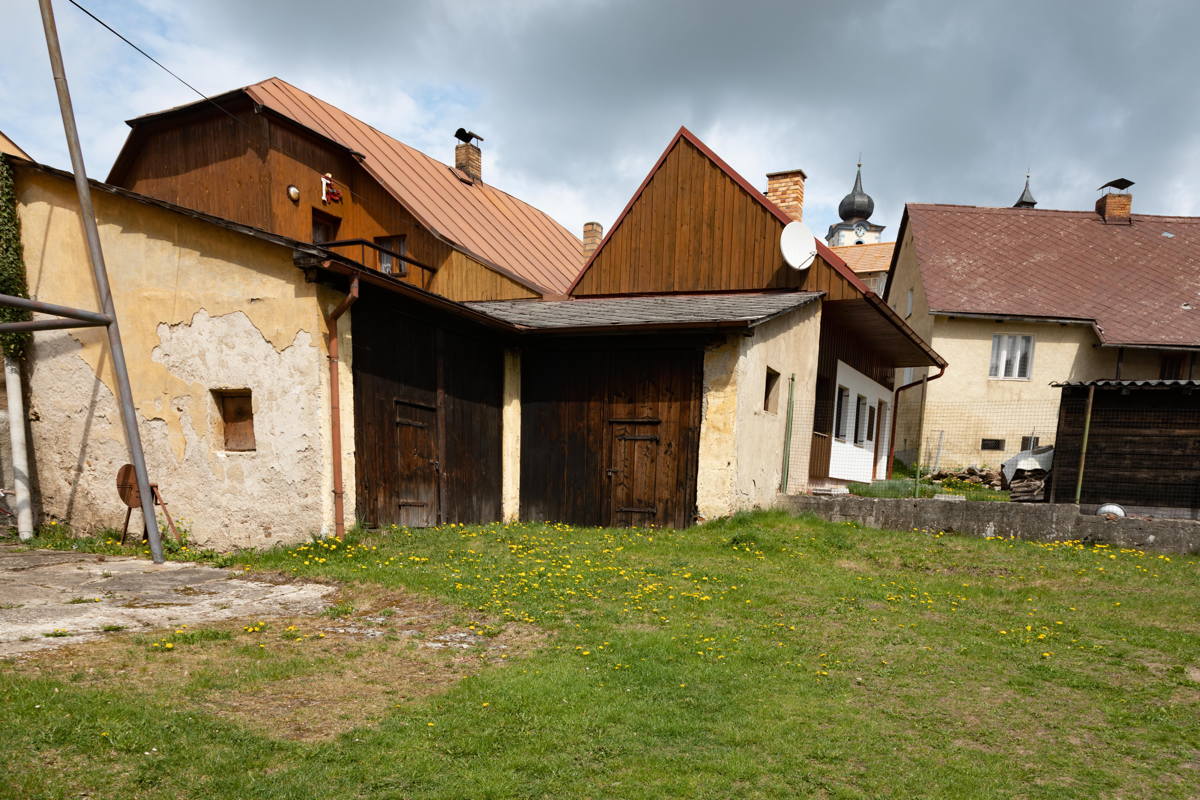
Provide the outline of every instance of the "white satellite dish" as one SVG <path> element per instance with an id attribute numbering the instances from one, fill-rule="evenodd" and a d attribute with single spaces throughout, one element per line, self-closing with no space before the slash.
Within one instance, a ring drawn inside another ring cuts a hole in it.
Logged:
<path id="1" fill-rule="evenodd" d="M 812 232 L 803 222 L 797 220 L 788 223 L 783 229 L 780 239 L 780 248 L 785 261 L 791 267 L 797 270 L 807 270 L 817 255 L 816 239 Z"/>

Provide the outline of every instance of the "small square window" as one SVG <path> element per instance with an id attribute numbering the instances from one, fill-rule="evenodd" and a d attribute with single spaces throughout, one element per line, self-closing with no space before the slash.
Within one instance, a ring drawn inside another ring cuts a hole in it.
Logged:
<path id="1" fill-rule="evenodd" d="M 404 276 L 407 272 L 406 265 L 402 259 L 407 256 L 406 247 L 406 237 L 402 235 L 397 236 L 377 237 L 374 243 L 384 250 L 378 252 L 380 270 L 383 274 Z"/>
<path id="2" fill-rule="evenodd" d="M 997 334 L 992 337 L 992 350 L 988 377 L 1008 379 L 1029 379 L 1031 375 L 1032 363 L 1033 337 L 1029 335 L 1015 335 Z"/>
<path id="3" fill-rule="evenodd" d="M 221 419 L 224 450 L 235 452 L 255 451 L 256 447 L 253 420 L 252 392 L 248 389 L 214 390 L 213 394 L 217 404 Z"/>
<path id="4" fill-rule="evenodd" d="M 1031 450 L 1039 446 L 1039 437 L 1035 436 L 1023 436 L 1021 439 L 1021 443 L 1020 447 L 1021 451 Z"/>
<path id="5" fill-rule="evenodd" d="M 1001 451 L 1005 449 L 1005 440 L 1001 439 L 985 438 L 981 440 L 980 449 L 986 451 Z"/>
<path id="6" fill-rule="evenodd" d="M 318 244 L 336 240 L 341 219 L 313 208 L 312 213 L 312 242 Z"/>
<path id="7" fill-rule="evenodd" d="M 764 410 L 771 413 L 777 413 L 779 404 L 779 394 L 780 390 L 779 385 L 780 373 L 767 366 L 766 370 L 764 394 Z"/>

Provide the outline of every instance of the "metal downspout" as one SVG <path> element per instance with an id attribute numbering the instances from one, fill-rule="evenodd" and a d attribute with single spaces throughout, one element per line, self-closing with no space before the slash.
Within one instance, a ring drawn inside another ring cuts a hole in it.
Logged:
<path id="1" fill-rule="evenodd" d="M 789 376 L 788 397 L 788 405 L 786 417 L 784 440 L 784 448 L 781 475 L 781 480 L 779 489 L 780 493 L 787 494 L 790 475 L 790 466 L 793 435 L 793 417 L 795 381 L 795 373 Z"/>
<path id="2" fill-rule="evenodd" d="M 341 436 L 338 320 L 359 297 L 359 279 L 356 275 L 352 280 L 349 291 L 342 301 L 326 318 L 326 336 L 327 356 L 329 367 L 331 438 L 335 528 L 335 537 L 340 540 L 345 535 L 342 445 Z"/>
<path id="3" fill-rule="evenodd" d="M 887 473 L 887 478 L 891 479 L 893 475 L 895 444 L 896 425 L 898 414 L 898 402 L 900 393 L 913 387 L 926 384 L 943 376 L 947 366 L 941 366 L 937 374 L 931 377 L 927 376 L 894 389 L 891 416 Z M 923 420 L 924 412 L 924 404 L 922 404 L 921 415 Z"/>

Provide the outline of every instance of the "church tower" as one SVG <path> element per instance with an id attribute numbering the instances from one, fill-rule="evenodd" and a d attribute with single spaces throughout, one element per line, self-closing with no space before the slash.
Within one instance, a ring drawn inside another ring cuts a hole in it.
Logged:
<path id="1" fill-rule="evenodd" d="M 842 221 L 830 226 L 826 238 L 828 244 L 832 247 L 859 244 L 872 244 L 880 242 L 882 232 L 886 226 L 874 224 L 869 219 L 874 210 L 874 200 L 864 192 L 862 185 L 860 161 L 857 166 L 857 171 L 853 189 L 841 201 L 838 208 L 839 215 Z"/>

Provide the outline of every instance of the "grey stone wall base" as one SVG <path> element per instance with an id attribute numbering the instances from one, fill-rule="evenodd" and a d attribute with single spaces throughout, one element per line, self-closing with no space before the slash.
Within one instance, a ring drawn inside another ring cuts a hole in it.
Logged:
<path id="1" fill-rule="evenodd" d="M 1012 537 L 1041 542 L 1077 540 L 1160 553 L 1200 555 L 1200 522 L 1191 520 L 1118 518 L 1113 520 L 1080 514 L 1078 507 L 1072 504 L 1013 503 L 980 501 L 953 503 L 924 499 L 868 498 L 853 496 L 784 495 L 779 498 L 776 507 L 794 513 L 810 513 L 833 522 L 852 521 L 869 527 L 897 530 L 933 530 L 980 536 Z"/>

